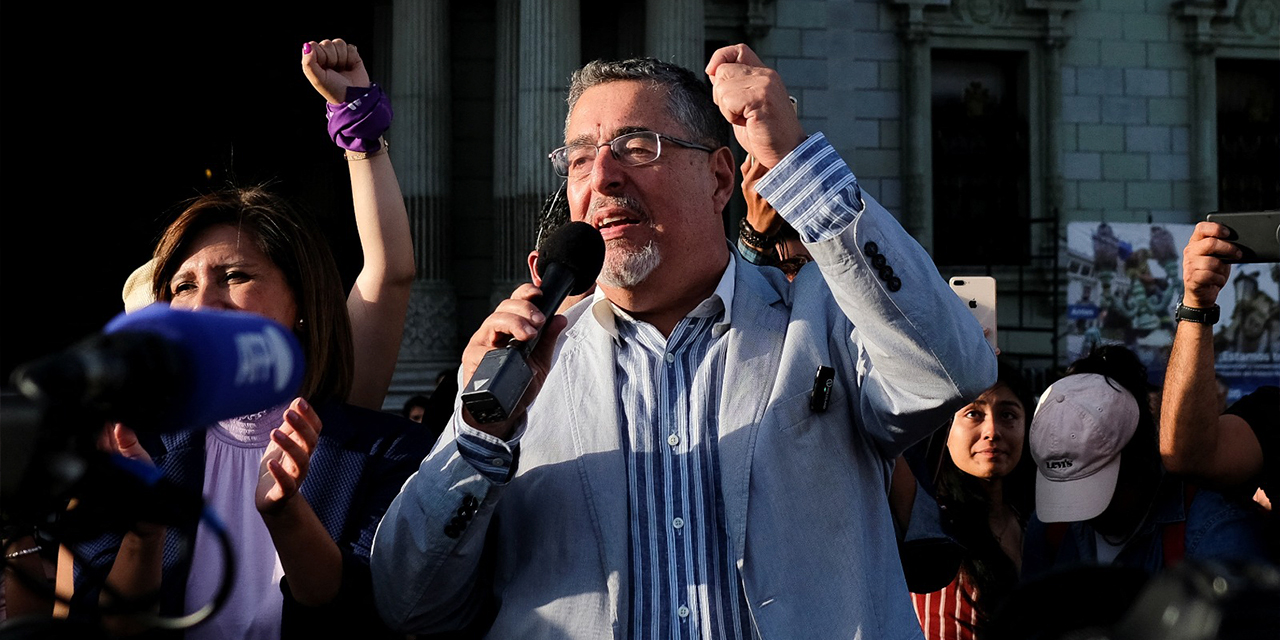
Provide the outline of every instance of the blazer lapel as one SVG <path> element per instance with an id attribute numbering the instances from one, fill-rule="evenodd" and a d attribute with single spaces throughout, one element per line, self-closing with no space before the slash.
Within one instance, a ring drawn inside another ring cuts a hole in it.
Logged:
<path id="1" fill-rule="evenodd" d="M 738 560 L 744 557 L 746 520 L 751 466 L 758 428 L 768 404 L 777 375 L 788 316 L 785 309 L 775 305 L 781 298 L 755 267 L 739 260 L 736 281 L 731 324 L 719 417 L 719 437 L 718 441 L 722 495 L 724 500 L 726 522 Z"/>
<path id="2" fill-rule="evenodd" d="M 617 413 L 617 397 L 613 339 L 596 321 L 588 317 L 576 323 L 557 365 L 565 368 L 567 378 L 566 391 L 568 402 L 564 410 L 567 414 L 583 490 L 595 525 L 598 544 L 611 598 L 615 628 L 625 624 L 629 602 L 629 570 L 628 559 L 629 525 L 626 466 Z"/>

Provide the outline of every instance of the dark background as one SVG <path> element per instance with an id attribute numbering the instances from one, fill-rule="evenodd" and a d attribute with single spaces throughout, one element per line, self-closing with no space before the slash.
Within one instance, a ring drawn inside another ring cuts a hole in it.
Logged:
<path id="1" fill-rule="evenodd" d="M 0 114 L 0 293 L 0 370 L 5 388 L 14 366 L 65 347 L 97 331 L 122 308 L 121 291 L 125 278 L 146 259 L 163 226 L 181 211 L 181 202 L 218 187 L 271 181 L 273 189 L 315 216 L 331 241 L 348 284 L 360 267 L 345 160 L 326 135 L 323 101 L 300 72 L 301 45 L 307 41 L 339 36 L 359 45 L 367 62 L 373 51 L 373 2 L 252 3 L 235 1 L 201 4 L 176 3 L 156 10 L 120 9 L 120 5 L 45 2 L 2 5 L 0 24 L 5 59 Z"/>

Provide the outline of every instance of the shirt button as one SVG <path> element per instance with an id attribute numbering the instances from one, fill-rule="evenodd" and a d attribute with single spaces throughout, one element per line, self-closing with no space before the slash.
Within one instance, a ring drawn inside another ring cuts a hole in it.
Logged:
<path id="1" fill-rule="evenodd" d="M 679 444 L 680 440 L 679 436 L 675 434 L 670 434 L 667 439 L 667 443 L 671 446 L 676 446 Z"/>
<path id="2" fill-rule="evenodd" d="M 665 354 L 665 361 L 669 364 L 674 362 L 675 358 L 674 354 L 673 354 L 669 352 Z"/>
<path id="3" fill-rule="evenodd" d="M 686 618 L 690 615 L 690 610 L 687 606 L 681 605 L 677 610 L 678 616 L 682 618 Z"/>
<path id="4" fill-rule="evenodd" d="M 672 522 L 673 527 L 678 530 L 683 528 L 686 522 L 680 517 L 675 517 Z"/>
<path id="5" fill-rule="evenodd" d="M 492 458 L 490 462 L 495 466 L 505 466 L 505 462 L 502 458 L 496 457 Z"/>

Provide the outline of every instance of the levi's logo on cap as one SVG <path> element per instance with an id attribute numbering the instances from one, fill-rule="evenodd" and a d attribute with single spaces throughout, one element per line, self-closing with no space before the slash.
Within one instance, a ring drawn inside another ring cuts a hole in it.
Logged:
<path id="1" fill-rule="evenodd" d="M 1063 469 L 1072 467 L 1073 463 L 1071 459 L 1061 459 L 1059 460 L 1047 460 L 1045 463 L 1046 468 L 1051 469 Z"/>

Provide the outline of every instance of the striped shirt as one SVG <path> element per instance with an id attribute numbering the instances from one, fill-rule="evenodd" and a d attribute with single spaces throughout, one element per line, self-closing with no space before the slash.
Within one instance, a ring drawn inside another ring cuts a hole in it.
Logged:
<path id="1" fill-rule="evenodd" d="M 941 590 L 926 594 L 911 593 L 911 597 L 924 633 L 928 640 L 973 640 L 978 622 L 977 612 L 972 603 L 973 589 L 965 571 L 961 570 L 953 581 Z"/>
<path id="2" fill-rule="evenodd" d="M 677 324 L 668 339 L 649 323 L 638 321 L 608 301 L 599 289 L 591 304 L 592 315 L 614 339 L 619 425 L 627 462 L 631 588 L 628 626 L 632 638 L 657 640 L 684 639 L 746 640 L 752 637 L 748 609 L 730 545 L 720 487 L 718 444 L 718 420 L 731 314 L 737 259 L 733 252 L 714 293 Z M 522 428 L 506 442 L 459 422 L 458 452 L 483 475 L 499 485 L 512 479 Z"/>
<path id="3" fill-rule="evenodd" d="M 715 293 L 676 325 L 668 338 L 650 324 L 637 321 L 598 294 L 591 311 L 615 339 L 616 398 L 623 446 L 627 461 L 631 582 L 630 637 L 652 639 L 744 639 L 750 637 L 749 613 L 731 550 L 720 489 L 718 422 L 725 363 L 735 267 L 732 257 Z"/>

